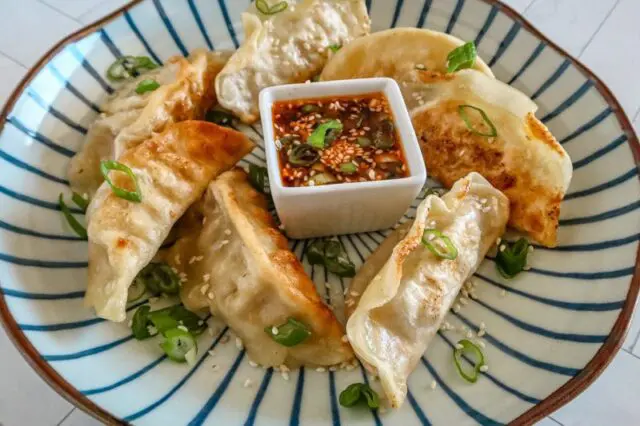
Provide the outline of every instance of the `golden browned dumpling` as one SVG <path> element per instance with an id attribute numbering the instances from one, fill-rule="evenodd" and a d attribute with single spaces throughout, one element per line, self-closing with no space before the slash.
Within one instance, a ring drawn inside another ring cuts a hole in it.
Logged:
<path id="1" fill-rule="evenodd" d="M 344 331 L 331 310 L 320 299 L 313 284 L 295 255 L 288 249 L 287 240 L 277 229 L 267 208 L 266 198 L 249 184 L 247 174 L 240 168 L 223 174 L 210 185 L 197 209 L 202 216 L 201 227 L 193 227 L 181 237 L 164 257 L 168 263 L 180 272 L 186 280 L 181 289 L 181 297 L 186 307 L 193 310 L 207 309 L 228 324 L 241 339 L 251 359 L 264 366 L 334 365 L 351 360 L 353 355 L 349 344 L 343 341 Z M 291 319 L 305 324 L 311 333 L 302 343 L 288 347 L 276 342 L 266 331 L 286 323 Z"/>
<path id="2" fill-rule="evenodd" d="M 570 182 L 572 174 L 572 163 L 567 153 L 548 130 L 534 115 L 537 107 L 528 97 L 511 87 L 474 70 L 463 70 L 452 75 L 433 78 L 423 86 L 421 98 L 424 104 L 412 111 L 412 121 L 422 149 L 427 169 L 431 177 L 440 180 L 447 188 L 472 171 L 478 172 L 508 197 L 511 205 L 509 225 L 525 233 L 536 242 L 549 247 L 556 245 L 560 206 Z"/>
<path id="3" fill-rule="evenodd" d="M 128 289 L 138 272 L 151 261 L 174 224 L 193 202 L 199 199 L 210 181 L 224 171 L 234 166 L 241 158 L 252 150 L 255 145 L 242 133 L 207 122 L 185 121 L 169 126 L 166 131 L 153 137 L 124 153 L 117 161 L 132 171 L 139 190 L 141 202 L 134 202 L 117 196 L 107 182 L 102 183 L 88 209 L 89 266 L 88 287 L 85 299 L 87 305 L 94 307 L 99 316 L 112 321 L 124 321 Z M 111 173 L 111 180 L 115 186 L 131 191 L 135 189 L 131 178 L 122 173 Z"/>

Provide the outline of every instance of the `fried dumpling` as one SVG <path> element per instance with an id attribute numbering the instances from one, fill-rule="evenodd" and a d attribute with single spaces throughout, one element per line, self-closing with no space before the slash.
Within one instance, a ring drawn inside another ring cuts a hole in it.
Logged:
<path id="1" fill-rule="evenodd" d="M 247 174 L 240 168 L 223 174 L 209 186 L 199 210 L 203 216 L 201 228 L 189 231 L 178 240 L 165 257 L 166 261 L 180 272 L 186 280 L 181 289 L 181 297 L 187 309 L 196 310 L 207 309 L 228 324 L 242 340 L 251 360 L 265 366 L 334 365 L 353 359 L 353 354 L 348 344 L 343 339 L 343 328 L 332 312 L 320 299 L 313 283 L 294 254 L 288 249 L 287 240 L 277 229 L 267 208 L 266 198 L 249 184 Z M 302 343 L 289 347 L 276 343 L 267 332 L 280 325 L 287 323 L 291 318 L 306 325 L 312 334 Z"/>
<path id="2" fill-rule="evenodd" d="M 540 244 L 551 247 L 556 245 L 560 206 L 570 182 L 572 174 L 572 163 L 567 153 L 544 125 L 535 116 L 537 105 L 516 89 L 474 70 L 464 70 L 435 80 L 423 86 L 424 104 L 412 111 L 412 121 L 421 146 L 425 162 L 431 176 L 449 187 L 456 181 L 472 171 L 480 173 L 494 186 L 505 193 L 511 204 L 511 213 L 509 225 L 526 234 Z"/>
<path id="3" fill-rule="evenodd" d="M 215 101 L 212 85 L 215 78 L 231 54 L 227 52 L 209 52 L 199 49 L 187 58 L 178 57 L 171 59 L 166 66 L 148 72 L 130 81 L 125 82 L 107 101 L 102 107 L 103 113 L 90 128 L 81 151 L 71 160 L 68 172 L 69 181 L 73 190 L 82 194 L 93 195 L 103 180 L 99 170 L 99 161 L 116 159 L 127 149 L 147 139 L 154 133 L 161 132 L 168 124 L 185 120 L 202 118 Z M 154 91 L 138 95 L 134 90 L 143 79 L 155 79 L 161 86 Z"/>
<path id="4" fill-rule="evenodd" d="M 474 273 L 489 249 L 504 232 L 509 214 L 509 202 L 505 196 L 477 173 L 471 173 L 453 186 L 452 190 L 441 198 L 431 194 L 418 207 L 415 220 L 404 236 L 401 232 L 391 236 L 391 244 L 384 243 L 366 262 L 354 279 L 359 290 L 364 290 L 355 310 L 347 321 L 347 334 L 356 354 L 367 366 L 378 374 L 384 391 L 393 407 L 399 407 L 406 398 L 408 377 L 429 345 L 465 281 Z M 422 243 L 423 237 L 435 245 L 441 236 L 448 238 L 457 251 L 457 256 L 452 260 L 438 256 Z M 350 292 L 356 293 L 352 286 Z"/>
<path id="5" fill-rule="evenodd" d="M 420 82 L 429 74 L 444 75 L 447 71 L 447 57 L 450 52 L 465 43 L 452 35 L 430 30 L 414 28 L 395 28 L 374 33 L 358 39 L 339 50 L 327 63 L 321 75 L 321 81 L 376 77 L 387 77 L 395 79 L 403 89 L 410 83 Z M 493 78 L 493 73 L 485 62 L 478 57 L 473 68 Z M 410 90 L 403 90 L 403 94 L 410 110 L 418 103 Z"/>
<path id="6" fill-rule="evenodd" d="M 93 306 L 100 317 L 114 321 L 124 321 L 128 288 L 140 270 L 150 262 L 174 224 L 193 202 L 199 199 L 210 181 L 224 171 L 229 169 L 253 148 L 254 144 L 242 133 L 207 122 L 185 121 L 169 126 L 166 130 L 123 154 L 118 161 L 131 169 L 135 176 L 142 200 L 138 203 L 119 198 L 105 181 L 100 187 L 88 208 L 89 268 L 88 287 L 85 298 L 87 305 Z M 115 186 L 122 188 L 131 188 L 131 179 L 125 175 L 112 172 L 111 178 Z"/>
<path id="7" fill-rule="evenodd" d="M 244 122 L 254 122 L 259 116 L 258 105 L 259 93 L 264 88 L 281 84 L 305 82 L 321 72 L 330 53 L 329 47 L 346 45 L 356 38 L 369 33 L 370 21 L 364 0 L 304 0 L 297 4 L 293 5 L 263 21 L 253 13 L 243 13 L 242 18 L 245 29 L 245 41 L 232 57 L 216 79 L 215 85 L 219 103 L 236 114 Z"/>

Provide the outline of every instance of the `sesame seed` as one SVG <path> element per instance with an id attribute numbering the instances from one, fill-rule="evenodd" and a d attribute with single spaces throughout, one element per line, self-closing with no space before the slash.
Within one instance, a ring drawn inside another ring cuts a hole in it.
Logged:
<path id="1" fill-rule="evenodd" d="M 319 367 L 315 369 L 317 370 L 315 371 L 320 372 L 324 372 L 327 370 L 323 367 Z"/>
<path id="2" fill-rule="evenodd" d="M 252 381 L 251 379 L 246 379 L 243 384 L 243 387 L 246 388 L 251 387 L 253 382 Z"/>
<path id="3" fill-rule="evenodd" d="M 282 372 L 281 374 L 282 378 L 286 381 L 289 381 L 289 374 L 286 372 Z"/>
<path id="4" fill-rule="evenodd" d="M 489 366 L 488 365 L 484 365 L 479 368 L 479 370 L 482 372 L 487 372 L 489 370 Z"/>
<path id="5" fill-rule="evenodd" d="M 432 381 L 430 386 L 431 390 L 435 390 L 437 386 L 437 382 L 434 380 Z"/>
<path id="6" fill-rule="evenodd" d="M 500 244 L 502 240 L 499 236 L 496 241 L 496 244 L 497 246 L 500 245 Z"/>
<path id="7" fill-rule="evenodd" d="M 208 355 L 213 357 L 216 354 L 214 350 L 210 350 L 206 353 L 208 353 Z"/>
<path id="8" fill-rule="evenodd" d="M 189 331 L 188 328 L 183 325 L 179 325 L 177 328 L 183 331 L 187 332 Z"/>
<path id="9" fill-rule="evenodd" d="M 505 297 L 507 295 L 507 291 L 503 289 L 500 293 L 501 298 L 502 297 Z"/>
<path id="10" fill-rule="evenodd" d="M 480 329 L 477 334 L 478 337 L 481 337 L 485 335 L 486 333 L 487 332 L 483 329 Z"/>
<path id="11" fill-rule="evenodd" d="M 207 297 L 211 300 L 213 300 L 215 298 L 215 294 L 213 292 L 209 292 L 207 295 Z"/>
<path id="12" fill-rule="evenodd" d="M 470 331 L 469 330 L 466 334 L 466 338 L 469 339 L 471 339 L 473 337 L 473 333 Z"/>
<path id="13" fill-rule="evenodd" d="M 237 336 L 235 340 L 235 344 L 237 348 L 237 349 L 242 350 L 243 348 L 243 344 L 242 340 L 238 337 Z"/>
<path id="14" fill-rule="evenodd" d="M 503 243 L 499 248 L 500 252 L 503 252 L 506 248 L 506 247 Z"/>
<path id="15" fill-rule="evenodd" d="M 278 328 L 275 326 L 273 326 L 271 330 L 271 331 L 273 335 L 277 335 L 279 332 Z"/>

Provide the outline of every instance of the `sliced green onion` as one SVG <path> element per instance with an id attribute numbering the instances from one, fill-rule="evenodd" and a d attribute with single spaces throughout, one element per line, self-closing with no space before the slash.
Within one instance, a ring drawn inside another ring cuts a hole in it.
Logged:
<path id="1" fill-rule="evenodd" d="M 163 334 L 167 331 L 176 328 L 180 325 L 178 321 L 171 316 L 171 310 L 162 309 L 157 311 L 151 312 L 148 316 L 149 320 L 159 333 Z"/>
<path id="2" fill-rule="evenodd" d="M 384 150 L 390 150 L 394 145 L 395 141 L 394 137 L 395 131 L 395 125 L 390 119 L 386 119 L 381 121 L 377 130 L 373 134 L 373 143 L 376 148 Z"/>
<path id="3" fill-rule="evenodd" d="M 143 56 L 124 56 L 117 59 L 107 70 L 107 76 L 110 81 L 121 81 L 125 79 L 139 75 L 141 71 L 154 69 L 158 66 L 149 57 Z"/>
<path id="4" fill-rule="evenodd" d="M 306 254 L 307 258 L 310 264 L 324 264 L 328 271 L 333 273 L 341 277 L 353 277 L 355 274 L 355 266 L 348 257 L 342 245 L 337 240 L 316 240 L 307 247 Z"/>
<path id="5" fill-rule="evenodd" d="M 152 79 L 143 79 L 137 86 L 135 90 L 136 93 L 141 94 L 142 94 L 153 91 L 160 87 L 160 84 L 156 81 Z"/>
<path id="6" fill-rule="evenodd" d="M 177 362 L 186 362 L 186 354 L 195 349 L 197 352 L 197 343 L 194 337 L 189 332 L 179 328 L 174 328 L 166 331 L 164 334 L 165 340 L 159 345 L 165 352 L 169 358 Z"/>
<path id="7" fill-rule="evenodd" d="M 319 111 L 319 107 L 317 105 L 309 104 L 305 104 L 301 109 L 302 112 L 305 113 L 310 113 Z"/>
<path id="8" fill-rule="evenodd" d="M 138 340 L 143 340 L 147 339 L 156 335 L 157 333 L 152 334 L 149 329 L 152 325 L 149 319 L 150 306 L 144 305 L 137 309 L 132 319 L 131 327 L 134 337 Z"/>
<path id="9" fill-rule="evenodd" d="M 453 260 L 457 258 L 458 252 L 456 248 L 449 238 L 436 229 L 426 229 L 423 234 L 422 243 L 430 251 L 437 256 L 444 259 Z"/>
<path id="10" fill-rule="evenodd" d="M 342 47 L 342 45 L 340 44 L 332 44 L 334 45 L 330 45 L 329 48 L 334 53 L 339 51 Z"/>
<path id="11" fill-rule="evenodd" d="M 357 144 L 362 147 L 368 147 L 372 145 L 372 141 L 369 138 L 365 137 L 358 137 L 356 141 Z"/>
<path id="12" fill-rule="evenodd" d="M 129 286 L 127 296 L 127 302 L 129 303 L 134 302 L 142 298 L 146 292 L 146 288 L 144 284 L 138 279 L 134 279 L 133 283 Z"/>
<path id="13" fill-rule="evenodd" d="M 256 8 L 262 13 L 266 15 L 272 15 L 283 11 L 288 8 L 288 4 L 286 1 L 282 1 L 270 7 L 265 0 L 256 0 Z"/>
<path id="14" fill-rule="evenodd" d="M 249 172 L 248 174 L 251 185 L 259 192 L 264 193 L 268 173 L 267 168 L 254 165 L 255 164 L 249 164 Z"/>
<path id="15" fill-rule="evenodd" d="M 111 160 L 100 162 L 100 170 L 105 180 L 111 188 L 114 194 L 119 197 L 129 201 L 138 203 L 141 202 L 142 198 L 141 192 L 135 175 L 131 169 L 124 164 Z M 115 186 L 109 177 L 109 172 L 113 170 L 126 173 L 133 182 L 136 189 L 135 191 L 131 191 Z"/>
<path id="16" fill-rule="evenodd" d="M 366 402 L 367 406 L 371 409 L 377 409 L 380 405 L 379 395 L 365 383 L 355 383 L 350 385 L 340 393 L 339 398 L 340 405 L 347 407 L 351 407 L 355 406 L 362 401 Z"/>
<path id="17" fill-rule="evenodd" d="M 320 158 L 320 154 L 311 146 L 307 144 L 300 144 L 292 147 L 288 155 L 288 160 L 292 165 L 301 166 L 308 166 L 316 162 Z"/>
<path id="18" fill-rule="evenodd" d="M 185 308 L 183 305 L 177 305 L 172 307 L 170 312 L 171 316 L 175 319 L 182 325 L 187 328 L 192 335 L 196 336 L 202 334 L 208 327 L 206 323 L 199 316 Z"/>
<path id="19" fill-rule="evenodd" d="M 465 104 L 458 106 L 458 112 L 460 116 L 469 130 L 474 134 L 481 136 L 488 137 L 497 137 L 497 130 L 496 128 L 485 112 L 481 109 L 471 105 Z M 489 127 L 490 131 L 486 133 L 481 132 L 473 128 L 473 124 L 467 114 L 466 109 L 471 109 L 477 111 L 481 116 L 487 126 Z"/>
<path id="20" fill-rule="evenodd" d="M 354 164 L 350 162 L 348 163 L 344 163 L 340 165 L 340 171 L 343 173 L 348 174 L 352 174 L 358 171 L 358 167 Z"/>
<path id="21" fill-rule="evenodd" d="M 312 335 L 311 331 L 307 325 L 290 317 L 285 324 L 277 326 L 265 327 L 265 331 L 273 340 L 281 345 L 288 347 L 296 346 L 304 341 Z"/>
<path id="22" fill-rule="evenodd" d="M 463 69 L 473 67 L 476 61 L 477 55 L 475 43 L 472 40 L 456 48 L 449 53 L 447 57 L 447 72 L 451 73 Z"/>
<path id="23" fill-rule="evenodd" d="M 325 256 L 325 241 L 320 239 L 313 242 L 307 247 L 306 254 L 307 259 L 311 265 L 319 264 L 323 264 Z"/>
<path id="24" fill-rule="evenodd" d="M 508 279 L 512 278 L 524 270 L 527 264 L 527 257 L 530 244 L 525 238 L 520 238 L 519 240 L 513 243 L 505 242 L 501 243 L 495 259 L 497 269 L 502 276 Z"/>
<path id="25" fill-rule="evenodd" d="M 317 149 L 321 149 L 325 148 L 325 140 L 328 131 L 334 129 L 340 132 L 342 131 L 343 127 L 342 123 L 337 120 L 331 120 L 326 122 L 319 125 L 311 134 L 308 138 L 307 141 L 308 144 Z"/>
<path id="26" fill-rule="evenodd" d="M 216 124 L 225 127 L 232 127 L 233 121 L 235 117 L 231 114 L 227 112 L 219 110 L 211 110 L 206 113 L 205 120 Z"/>
<path id="27" fill-rule="evenodd" d="M 309 184 L 313 183 L 314 186 L 317 186 L 329 184 L 337 182 L 337 180 L 333 174 L 326 172 L 320 172 L 309 178 L 308 182 Z"/>
<path id="28" fill-rule="evenodd" d="M 85 213 L 89 204 L 89 200 L 86 199 L 81 195 L 75 192 L 73 192 L 72 197 L 72 201 L 81 209 L 82 209 Z"/>
<path id="29" fill-rule="evenodd" d="M 459 341 L 454 351 L 454 362 L 458 372 L 463 379 L 471 383 L 475 383 L 477 380 L 482 367 L 485 365 L 485 359 L 481 349 L 475 344 L 469 340 L 465 339 Z M 462 355 L 468 355 L 466 354 L 475 355 L 475 361 L 473 364 L 473 371 L 469 372 L 464 369 L 461 362 Z"/>
<path id="30" fill-rule="evenodd" d="M 83 238 L 87 239 L 87 231 L 85 227 L 75 218 L 68 207 L 64 201 L 63 195 L 64 194 L 60 193 L 59 198 L 59 205 L 62 212 L 64 216 L 68 223 L 77 235 Z"/>
<path id="31" fill-rule="evenodd" d="M 172 268 L 166 263 L 151 263 L 143 268 L 136 277 L 134 281 L 143 285 L 150 293 L 155 294 L 163 293 L 170 295 L 174 295 L 179 293 L 180 285 L 180 278 Z"/>

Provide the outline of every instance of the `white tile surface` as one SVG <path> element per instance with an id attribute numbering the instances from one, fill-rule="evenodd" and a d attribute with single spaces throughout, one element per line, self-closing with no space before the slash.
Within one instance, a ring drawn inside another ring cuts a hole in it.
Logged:
<path id="1" fill-rule="evenodd" d="M 84 24 L 90 24 L 96 21 L 128 3 L 128 0 L 101 0 L 97 5 L 85 13 L 78 17 L 78 21 Z M 63 0 L 56 0 L 59 1 L 65 1 Z M 83 0 L 77 0 L 80 1 L 85 1 Z"/>
<path id="2" fill-rule="evenodd" d="M 602 22 L 604 17 L 610 12 L 618 0 L 601 0 L 586 2 L 582 0 L 535 0 L 528 8 L 525 15 L 535 26 L 555 42 L 570 53 L 576 56 L 580 54 Z"/>
<path id="3" fill-rule="evenodd" d="M 594 39 L 585 50 L 580 59 L 596 73 L 613 91 L 629 115 L 633 116 L 640 104 L 640 86 L 637 82 L 637 70 L 640 65 L 640 49 L 634 48 L 640 40 L 640 27 L 637 20 L 640 15 L 640 1 L 634 0 L 621 0 L 602 27 Z"/>
<path id="4" fill-rule="evenodd" d="M 86 414 L 82 411 L 78 409 L 74 409 L 73 412 L 58 426 L 99 426 L 103 424 Z M 548 426 L 553 426 L 552 424 Z"/>
<path id="5" fill-rule="evenodd" d="M 102 0 L 40 0 L 68 16 L 75 19 L 79 18 L 83 15 L 97 8 L 101 8 L 103 3 L 109 3 L 108 1 Z"/>
<path id="6" fill-rule="evenodd" d="M 0 326 L 0 426 L 37 426 L 54 425 L 71 410 L 72 406 L 47 385 L 43 381 L 29 366 L 11 343 L 3 328 Z M 32 405 L 37 402 L 37 409 Z"/>
<path id="7" fill-rule="evenodd" d="M 30 66 L 46 52 L 54 43 L 70 33 L 80 28 L 80 23 L 62 14 L 49 6 L 34 0 L 0 0 L 0 26 L 1 30 L 0 45 L 0 51 L 25 66 Z"/>
<path id="8" fill-rule="evenodd" d="M 606 371 L 594 384 L 567 406 L 554 413 L 553 417 L 566 426 L 585 426 L 618 425 L 622 426 L 638 424 L 640 417 L 640 406 L 637 402 L 640 386 L 639 382 L 640 374 L 640 360 L 625 351 L 620 351 Z"/>
<path id="9" fill-rule="evenodd" d="M 26 72 L 26 68 L 25 68 L 14 61 L 1 54 L 0 55 L 0 74 L 2 78 L 0 81 L 0 105 L 4 104 L 7 99 Z"/>

